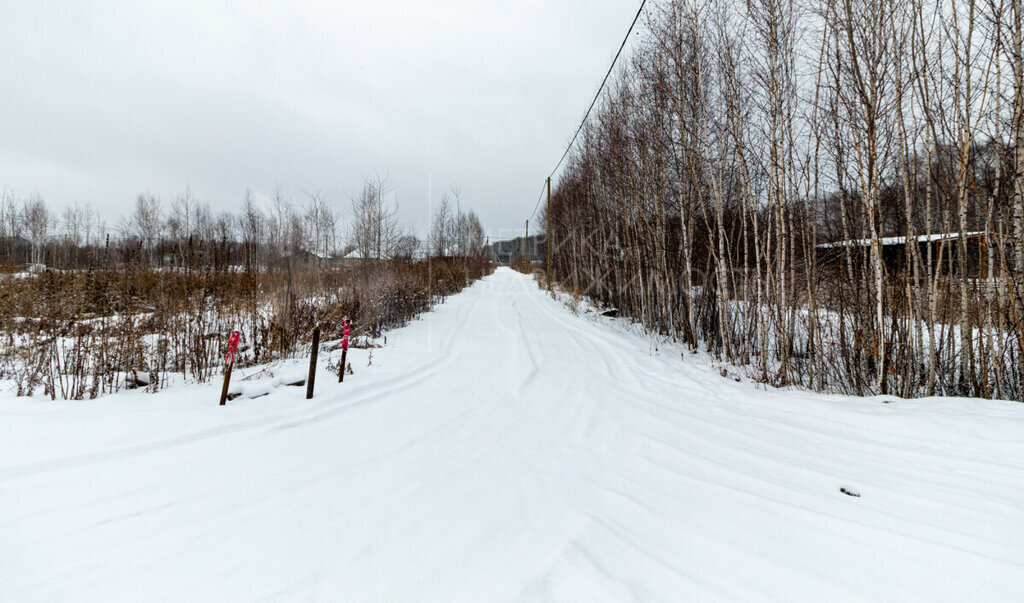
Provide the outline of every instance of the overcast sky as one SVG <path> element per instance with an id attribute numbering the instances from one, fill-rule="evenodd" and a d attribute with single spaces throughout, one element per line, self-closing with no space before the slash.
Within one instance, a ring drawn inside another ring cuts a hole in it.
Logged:
<path id="1" fill-rule="evenodd" d="M 74 202 L 87 202 L 102 210 L 109 225 L 129 210 L 140 191 L 156 194 L 167 204 L 187 187 L 216 210 L 237 208 L 247 187 L 264 199 L 278 186 L 299 204 L 308 190 L 321 190 L 336 208 L 347 210 L 365 175 L 390 175 L 404 221 L 425 236 L 429 180 L 434 201 L 452 184 L 461 187 L 463 203 L 475 209 L 493 238 L 519 227 L 532 209 L 543 181 L 572 135 L 639 4 L 638 0 L 315 2 L 216 2 L 0 1 L 0 186 L 19 196 L 39 192 L 55 212 Z"/>

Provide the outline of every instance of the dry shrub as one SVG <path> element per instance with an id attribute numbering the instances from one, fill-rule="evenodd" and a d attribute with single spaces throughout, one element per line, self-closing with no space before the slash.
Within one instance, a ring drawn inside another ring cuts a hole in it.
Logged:
<path id="1" fill-rule="evenodd" d="M 266 363 L 300 354 L 314 327 L 321 325 L 325 339 L 340 338 L 343 318 L 353 319 L 355 335 L 379 337 L 384 330 L 404 325 L 420 313 L 492 270 L 487 262 L 448 257 L 427 262 L 382 262 L 365 270 L 307 263 L 293 267 L 247 272 L 225 269 L 189 270 L 161 270 L 130 267 L 68 271 L 49 270 L 36 276 L 0 278 L 0 327 L 3 337 L 0 349 L 0 378 L 12 380 L 18 395 L 31 395 L 41 389 L 51 398 L 75 399 L 92 398 L 125 388 L 144 387 L 151 392 L 167 385 L 170 374 L 203 383 L 218 373 L 223 365 L 224 344 L 230 330 L 240 330 L 244 336 L 240 364 Z"/>

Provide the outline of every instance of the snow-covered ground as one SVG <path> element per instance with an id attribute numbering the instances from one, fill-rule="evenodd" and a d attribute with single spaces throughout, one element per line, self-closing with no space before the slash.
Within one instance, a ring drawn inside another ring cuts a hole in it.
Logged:
<path id="1" fill-rule="evenodd" d="M 540 291 L 529 278 L 503 268 L 405 328 L 390 332 L 386 348 L 349 353 L 355 373 L 342 384 L 322 368 L 314 400 L 304 401 L 304 388 L 278 387 L 258 399 L 241 398 L 218 408 L 218 384 L 178 386 L 154 395 L 133 391 L 83 403 L 0 397 L 0 600 L 428 600 L 445 601 L 540 600 L 1019 600 L 1024 592 L 1024 404 L 958 399 L 847 398 L 757 387 L 725 377 L 699 357 L 681 360 L 678 350 L 617 329 L 615 320 L 578 317 Z"/>

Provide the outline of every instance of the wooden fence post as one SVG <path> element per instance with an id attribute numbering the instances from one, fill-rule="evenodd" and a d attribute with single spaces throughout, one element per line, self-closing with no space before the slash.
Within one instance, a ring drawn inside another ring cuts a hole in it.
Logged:
<path id="1" fill-rule="evenodd" d="M 223 406 L 227 404 L 226 403 L 230 380 L 233 364 L 229 363 L 226 368 L 224 375 L 224 379 L 221 393 L 219 405 Z"/>
<path id="2" fill-rule="evenodd" d="M 342 354 L 339 369 L 339 383 L 342 383 L 344 379 L 344 375 L 346 371 L 346 357 L 349 344 L 349 340 L 351 321 L 346 317 L 344 320 L 344 334 L 342 344 Z"/>
<path id="3" fill-rule="evenodd" d="M 228 342 L 228 349 L 226 357 L 226 366 L 223 385 L 219 403 L 223 407 L 226 403 L 229 387 L 230 379 L 235 359 L 237 352 L 241 334 L 237 330 L 231 332 Z"/>
<path id="4" fill-rule="evenodd" d="M 307 383 L 306 399 L 310 399 L 313 397 L 317 362 L 319 347 L 320 331 L 320 327 L 318 326 L 313 329 L 313 335 L 309 368 Z"/>

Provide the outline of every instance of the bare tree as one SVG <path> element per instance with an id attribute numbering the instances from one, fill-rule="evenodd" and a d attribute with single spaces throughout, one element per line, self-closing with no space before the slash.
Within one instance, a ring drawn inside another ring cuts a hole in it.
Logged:
<path id="1" fill-rule="evenodd" d="M 134 233 L 142 243 L 147 262 L 152 265 L 154 263 L 156 247 L 162 230 L 161 204 L 159 198 L 151 194 L 144 193 L 137 196 L 132 222 Z"/>
<path id="2" fill-rule="evenodd" d="M 51 225 L 51 219 L 50 214 L 41 196 L 33 193 L 24 203 L 23 213 L 25 225 L 31 244 L 30 264 L 45 265 L 45 248 Z"/>
<path id="3" fill-rule="evenodd" d="M 1020 288 L 1022 214 L 1020 184 L 1020 7 L 1011 0 L 966 0 L 960 3 L 894 3 L 883 0 L 753 0 L 739 5 L 722 0 L 656 2 L 631 62 L 608 90 L 575 146 L 550 200 L 554 277 L 572 290 L 612 305 L 648 327 L 753 367 L 758 380 L 856 393 L 1023 395 L 1024 349 Z"/>
<path id="4" fill-rule="evenodd" d="M 432 217 L 430 239 L 430 244 L 431 252 L 434 257 L 447 257 L 451 250 L 451 233 L 453 229 L 452 224 L 453 220 L 449 194 L 444 193 Z"/>
<path id="5" fill-rule="evenodd" d="M 397 204 L 387 199 L 392 190 L 388 178 L 375 177 L 366 179 L 359 195 L 352 200 L 348 241 L 358 252 L 363 261 L 364 271 L 373 262 L 391 258 L 394 253 L 395 247 L 402 234 L 397 218 Z"/>
<path id="6" fill-rule="evenodd" d="M 239 218 L 239 228 L 242 240 L 244 259 L 244 265 L 247 272 L 252 272 L 262 263 L 260 252 L 266 243 L 266 218 L 253 201 L 251 191 L 247 189 L 243 201 L 242 212 Z"/>

